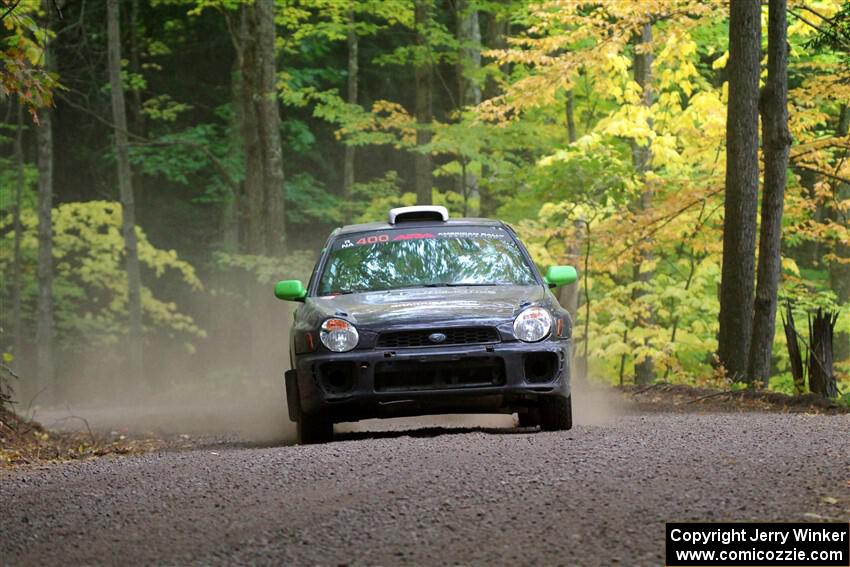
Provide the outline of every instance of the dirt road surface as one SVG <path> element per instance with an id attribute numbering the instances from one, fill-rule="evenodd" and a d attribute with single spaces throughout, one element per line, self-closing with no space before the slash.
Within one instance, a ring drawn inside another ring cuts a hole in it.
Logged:
<path id="1" fill-rule="evenodd" d="M 323 446 L 262 446 L 215 444 L 185 450 L 0 471 L 0 565 L 94 564 L 445 565 L 663 565 L 664 521 L 850 520 L 850 415 L 834 416 L 768 413 L 629 413 L 608 418 L 586 415 L 571 432 L 539 433 L 513 428 L 427 428 L 405 433 L 398 431 L 342 433 L 338 442 Z"/>

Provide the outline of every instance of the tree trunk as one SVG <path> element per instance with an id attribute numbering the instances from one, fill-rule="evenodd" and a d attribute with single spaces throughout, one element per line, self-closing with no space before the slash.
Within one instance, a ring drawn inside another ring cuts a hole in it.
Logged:
<path id="1" fill-rule="evenodd" d="M 456 22 L 457 26 L 456 35 L 459 45 L 458 62 L 456 66 L 456 72 L 458 95 L 457 103 L 458 111 L 462 112 L 464 108 L 479 105 L 482 99 L 481 89 L 476 82 L 468 77 L 476 77 L 481 66 L 481 33 L 477 10 L 470 8 L 467 0 L 456 0 L 455 5 Z M 478 181 L 475 175 L 468 166 L 469 162 L 468 156 L 458 155 L 462 171 L 457 177 L 457 186 L 458 192 L 463 198 L 465 217 L 468 209 L 468 200 L 478 194 Z"/>
<path id="2" fill-rule="evenodd" d="M 431 140 L 433 73 L 426 31 L 429 25 L 431 9 L 431 0 L 415 0 L 416 53 L 415 74 L 415 116 L 417 124 L 416 141 L 417 149 L 424 145 L 430 144 Z M 433 164 L 431 155 L 427 152 L 416 151 L 414 155 L 414 185 L 418 205 L 432 205 L 432 176 Z"/>
<path id="3" fill-rule="evenodd" d="M 479 104 L 482 99 L 482 92 L 475 80 L 469 78 L 469 76 L 476 77 L 481 66 L 481 32 L 477 10 L 470 8 L 468 0 L 456 0 L 457 38 L 460 46 L 458 62 L 456 68 L 458 88 L 458 106 L 462 107 Z"/>
<path id="4" fill-rule="evenodd" d="M 574 321 L 577 320 L 577 313 L 579 302 L 579 297 L 581 291 L 579 281 L 571 285 L 562 287 L 559 294 L 559 302 L 564 308 L 568 310 Z M 574 222 L 574 230 L 567 244 L 567 252 L 569 261 L 575 266 L 579 265 L 579 258 L 582 248 L 583 220 L 579 219 Z M 568 142 L 571 144 L 576 141 L 576 133 L 574 117 L 573 94 L 572 90 L 566 92 L 565 116 L 568 138 Z"/>
<path id="5" fill-rule="evenodd" d="M 240 34 L 236 39 L 240 74 L 241 129 L 245 164 L 245 175 L 241 216 L 245 226 L 245 252 L 252 254 L 281 254 L 285 249 L 285 227 L 283 193 L 284 174 L 280 136 L 280 117 L 276 92 L 276 73 L 274 7 L 273 0 L 258 0 L 252 4 L 243 4 L 241 8 Z"/>
<path id="6" fill-rule="evenodd" d="M 240 234 L 240 217 L 239 206 L 242 201 L 242 185 L 235 183 L 227 183 L 229 190 L 221 207 L 220 226 L 224 251 L 231 253 L 239 252 Z M 232 147 L 238 148 L 241 144 L 242 107 L 241 102 L 241 77 L 239 63 L 241 57 L 237 56 L 234 60 L 231 75 L 231 98 L 234 111 L 231 117 L 228 133 Z"/>
<path id="7" fill-rule="evenodd" d="M 589 293 L 589 265 L 591 253 L 591 222 L 584 221 L 583 226 L 584 232 L 584 248 L 581 272 L 583 283 L 582 288 L 584 299 L 583 342 L 581 355 L 575 354 L 575 376 L 580 380 L 586 379 L 589 365 L 589 339 L 591 300 Z"/>
<path id="8" fill-rule="evenodd" d="M 805 385 L 805 373 L 800 349 L 798 339 L 798 335 L 790 303 L 786 307 L 785 315 L 782 319 L 789 357 L 789 365 L 794 385 L 795 395 L 800 395 L 804 393 Z"/>
<path id="9" fill-rule="evenodd" d="M 53 387 L 55 378 L 54 355 L 53 261 L 52 244 L 53 156 L 52 108 L 44 108 L 38 111 L 39 123 L 37 130 L 39 182 L 38 209 L 38 267 L 37 271 L 38 289 L 36 333 L 36 372 L 38 389 Z"/>
<path id="10" fill-rule="evenodd" d="M 577 140 L 577 134 L 575 122 L 574 103 L 574 97 L 573 90 L 571 89 L 566 92 L 565 114 L 568 137 L 568 142 L 571 144 Z M 650 56 L 650 66 L 651 64 L 651 54 Z M 651 27 L 650 29 L 650 35 L 651 33 Z"/>
<path id="11" fill-rule="evenodd" d="M 54 277 L 52 243 L 53 229 L 52 223 L 53 177 L 54 164 L 52 122 L 53 111 L 51 107 L 44 107 L 38 111 L 38 125 L 36 129 L 38 174 L 38 263 L 37 272 L 38 288 L 36 334 L 36 393 L 44 389 L 55 389 L 54 335 L 55 331 L 53 296 L 53 283 Z M 48 42 L 45 47 L 45 67 L 50 71 L 55 71 L 57 63 L 52 43 Z M 50 27 L 51 4 L 49 0 L 43 0 L 42 7 L 48 15 L 46 27 Z"/>
<path id="12" fill-rule="evenodd" d="M 254 5 L 242 4 L 237 42 L 238 47 L 237 54 L 240 69 L 239 86 L 241 127 L 245 174 L 239 208 L 244 240 L 242 250 L 249 254 L 262 254 L 264 250 L 264 237 L 262 225 L 263 192 L 261 155 L 258 120 L 254 105 L 254 96 L 259 90 L 259 79 L 257 71 L 257 49 L 256 26 L 253 20 Z"/>
<path id="13" fill-rule="evenodd" d="M 648 108 L 652 103 L 651 67 L 653 58 L 650 49 L 652 38 L 652 23 L 645 23 L 634 42 L 634 79 L 641 89 L 641 105 Z M 631 145 L 633 168 L 645 186 L 635 207 L 640 211 L 645 211 L 652 205 L 652 190 L 646 186 L 646 172 L 650 169 L 651 147 L 649 140 L 644 147 L 632 140 Z M 632 302 L 640 304 L 640 299 L 647 294 L 646 288 L 652 280 L 653 275 L 652 271 L 643 269 L 643 264 L 652 260 L 651 252 L 644 247 L 633 265 L 633 277 L 637 285 L 632 295 Z M 649 384 L 655 379 L 653 359 L 648 356 L 635 364 L 635 383 L 640 384 Z M 652 321 L 652 311 L 650 306 L 646 305 L 646 312 L 638 315 L 635 322 L 636 327 L 644 327 Z"/>
<path id="14" fill-rule="evenodd" d="M 838 312 L 830 312 L 819 308 L 814 315 L 809 314 L 809 327 L 810 349 L 808 355 L 808 371 L 810 391 L 823 397 L 832 399 L 837 398 L 839 393 L 837 387 L 836 379 L 833 369 L 833 340 L 834 328 L 838 318 Z"/>
<path id="15" fill-rule="evenodd" d="M 277 76 L 275 43 L 276 33 L 274 18 L 274 0 L 257 0 L 253 7 L 256 14 L 259 91 L 255 99 L 258 121 L 262 161 L 263 183 L 265 249 L 267 254 L 274 255 L 283 254 L 286 248 L 283 192 L 284 188 L 284 175 L 282 149 L 280 133 L 281 123 L 277 94 Z"/>
<path id="16" fill-rule="evenodd" d="M 241 4 L 239 28 L 233 37 L 237 57 L 240 129 L 244 156 L 245 176 L 239 201 L 240 216 L 244 237 L 243 252 L 254 255 L 278 256 L 285 253 L 284 176 L 282 148 L 280 136 L 281 121 L 277 96 L 277 76 L 275 42 L 274 0 L 257 0 L 250 4 Z M 258 282 L 254 274 L 246 273 L 242 291 L 248 299 L 250 316 L 249 343 L 250 360 L 247 362 L 255 376 L 264 375 L 274 370 L 269 365 L 277 362 L 274 355 L 275 325 L 273 298 L 266 287 Z"/>
<path id="17" fill-rule="evenodd" d="M 768 40 L 768 73 L 760 105 L 762 124 L 764 167 L 764 182 L 759 243 L 758 269 L 752 336 L 750 348 L 748 379 L 765 387 L 768 387 L 774 337 L 781 262 L 781 230 L 787 165 L 791 140 L 788 128 L 787 97 L 787 0 L 769 0 Z"/>
<path id="18" fill-rule="evenodd" d="M 347 44 L 348 58 L 347 91 L 347 103 L 354 105 L 358 104 L 358 56 L 359 42 L 355 27 L 355 17 L 353 11 L 349 11 L 348 16 Z M 353 186 L 355 182 L 355 147 L 346 143 L 344 151 L 343 184 L 343 198 L 349 201 L 352 197 Z"/>
<path id="19" fill-rule="evenodd" d="M 831 288 L 835 293 L 839 305 L 847 305 L 850 301 L 850 263 L 841 263 L 833 260 L 829 265 L 829 272 Z M 850 333 L 838 332 L 836 336 L 835 349 L 835 358 L 839 361 L 844 361 L 850 358 Z M 850 125 L 850 106 L 842 104 L 836 135 L 841 136 L 847 136 Z M 833 183 L 834 196 L 833 204 L 850 198 L 850 183 Z M 847 224 L 846 215 L 842 215 L 835 207 L 828 207 L 827 214 L 831 222 Z M 846 261 L 850 261 L 850 245 L 838 242 L 835 247 L 835 254 Z M 847 157 L 846 150 L 843 157 Z"/>
<path id="20" fill-rule="evenodd" d="M 13 317 L 13 353 L 16 358 L 21 359 L 23 347 L 23 330 L 21 310 L 21 295 L 22 291 L 21 270 L 21 244 L 22 236 L 21 211 L 23 194 L 25 187 L 25 179 L 23 145 L 23 103 L 18 97 L 17 104 L 17 125 L 14 143 L 14 152 L 16 164 L 17 177 L 15 187 L 15 193 L 13 213 L 13 229 L 14 233 L 13 258 L 12 303 Z"/>
<path id="21" fill-rule="evenodd" d="M 119 0 L 107 0 L 107 12 L 108 56 L 112 111 L 114 127 L 114 143 L 117 160 L 117 167 L 119 191 L 122 208 L 122 231 L 124 242 L 128 292 L 128 305 L 129 323 L 128 350 L 132 377 L 140 380 L 144 378 L 142 342 L 143 338 L 141 296 L 141 280 L 135 226 L 135 206 L 128 150 L 125 100 L 121 76 L 120 9 Z"/>
<path id="22" fill-rule="evenodd" d="M 753 317 L 754 259 L 759 171 L 758 154 L 758 112 L 760 57 L 760 5 L 758 0 L 738 0 L 730 3 L 730 38 L 729 79 L 723 245 L 718 344 L 718 356 L 729 377 L 736 381 L 746 380 L 746 376 Z"/>
<path id="23" fill-rule="evenodd" d="M 559 303 L 569 312 L 574 322 L 578 316 L 579 299 L 581 291 L 580 281 L 583 274 L 583 268 L 580 267 L 581 261 L 582 249 L 584 230 L 584 222 L 581 218 L 573 223 L 574 229 L 569 237 L 567 245 L 567 250 L 568 262 L 579 270 L 579 279 L 573 284 L 561 287 L 559 293 Z"/>
<path id="24" fill-rule="evenodd" d="M 509 24 L 507 20 L 497 18 L 494 14 L 484 11 L 483 16 L 485 21 L 483 43 L 488 49 L 504 49 L 507 45 L 506 37 L 509 31 Z M 492 187 L 493 183 L 487 164 L 482 164 L 482 179 L 479 184 L 480 206 L 480 215 L 484 217 L 490 217 L 495 215 L 498 204 Z M 493 98 L 499 94 L 499 85 L 491 76 L 485 82 L 482 96 L 484 100 Z M 508 66 L 506 65 L 501 68 L 502 72 L 508 73 Z"/>

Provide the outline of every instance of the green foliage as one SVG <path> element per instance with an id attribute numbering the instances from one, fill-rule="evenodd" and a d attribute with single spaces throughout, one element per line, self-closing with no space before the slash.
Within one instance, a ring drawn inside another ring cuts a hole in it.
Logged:
<path id="1" fill-rule="evenodd" d="M 191 109 L 190 105 L 178 102 L 173 100 L 170 95 L 164 94 L 154 97 L 148 98 L 144 103 L 142 109 L 142 113 L 153 120 L 159 120 L 167 122 L 175 122 L 181 113 Z M 143 85 L 135 88 L 143 88 Z"/>
<path id="2" fill-rule="evenodd" d="M 15 205 L 15 197 L 19 174 L 17 165 L 13 159 L 7 158 L 0 158 L 0 216 L 11 212 Z M 37 205 L 37 195 L 35 189 L 38 179 L 38 173 L 36 167 L 26 162 L 24 166 L 24 186 L 21 195 L 22 200 L 21 205 L 22 209 L 34 209 Z"/>
<path id="3" fill-rule="evenodd" d="M 288 178 L 285 183 L 286 216 L 288 222 L 302 225 L 314 223 L 331 224 L 342 222 L 342 216 L 341 203 L 337 197 L 329 193 L 319 180 L 307 173 L 300 173 Z"/>
<path id="4" fill-rule="evenodd" d="M 170 182 L 195 188 L 194 199 L 200 203 L 224 203 L 232 200 L 235 187 L 244 177 L 244 166 L 235 143 L 225 128 L 217 124 L 198 124 L 180 131 L 164 134 L 151 142 L 141 142 L 131 146 L 130 151 L 131 164 L 139 172 L 151 177 L 164 179 Z M 221 113 L 226 117 L 229 111 L 222 108 Z"/>

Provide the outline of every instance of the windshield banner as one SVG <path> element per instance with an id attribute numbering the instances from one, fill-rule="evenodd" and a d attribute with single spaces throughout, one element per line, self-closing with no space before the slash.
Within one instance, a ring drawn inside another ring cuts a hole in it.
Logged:
<path id="1" fill-rule="evenodd" d="M 336 250 L 368 245 L 383 244 L 391 242 L 430 239 L 446 239 L 501 240 L 510 238 L 508 233 L 502 229 L 494 228 L 484 228 L 474 227 L 474 230 L 467 230 L 462 227 L 449 229 L 435 228 L 428 227 L 417 230 L 405 229 L 392 229 L 352 234 L 336 239 L 331 248 Z"/>

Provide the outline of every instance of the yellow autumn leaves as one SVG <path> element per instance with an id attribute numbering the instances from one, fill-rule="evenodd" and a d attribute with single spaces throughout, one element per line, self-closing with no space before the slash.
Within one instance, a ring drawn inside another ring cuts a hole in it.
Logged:
<path id="1" fill-rule="evenodd" d="M 127 314 L 127 286 L 124 265 L 124 240 L 121 234 L 121 204 L 113 201 L 91 201 L 60 204 L 53 209 L 53 253 L 56 276 L 54 287 L 59 330 L 71 344 L 75 335 L 85 333 L 87 342 L 113 343 L 125 332 L 124 324 Z M 204 338 L 206 334 L 189 315 L 182 313 L 176 303 L 157 298 L 149 287 L 143 287 L 141 296 L 145 327 L 148 332 L 165 333 L 179 339 Z M 172 273 L 183 285 L 200 291 L 203 287 L 192 266 L 179 258 L 175 251 L 158 249 L 149 242 L 143 230 L 136 227 L 140 263 L 157 278 Z M 21 243 L 25 289 L 35 288 L 35 265 L 38 246 L 36 213 L 32 210 L 23 210 L 21 216 L 23 235 Z M 0 246 L 0 269 L 9 274 L 13 260 L 12 231 L 5 230 L 5 245 Z M 2 223 L 7 230 L 12 223 L 8 216 Z"/>

